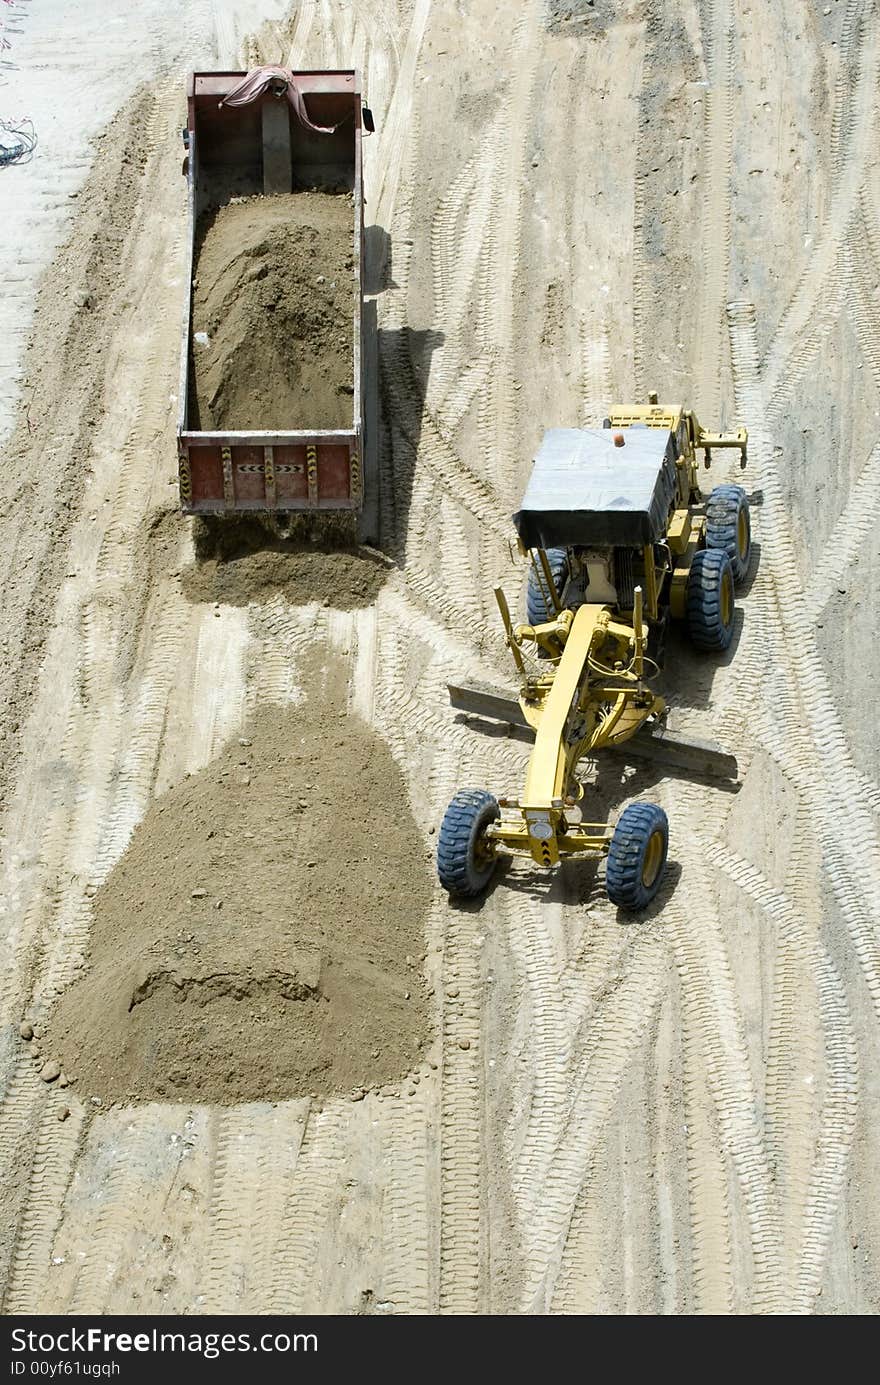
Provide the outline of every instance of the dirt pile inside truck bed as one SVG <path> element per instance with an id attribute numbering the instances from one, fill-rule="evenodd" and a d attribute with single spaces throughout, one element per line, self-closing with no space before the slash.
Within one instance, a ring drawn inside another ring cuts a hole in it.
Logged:
<path id="1" fill-rule="evenodd" d="M 351 195 L 306 191 L 293 194 L 240 199 L 220 208 L 201 230 L 194 277 L 192 348 L 194 397 L 190 399 L 191 425 L 202 430 L 234 430 L 351 429 L 353 422 L 353 319 L 355 304 L 354 215 Z"/>
<path id="2" fill-rule="evenodd" d="M 400 1078 L 416 1064 L 429 1032 L 421 961 L 430 888 L 426 851 L 409 811 L 403 779 L 385 744 L 360 720 L 346 715 L 333 690 L 347 685 L 339 668 L 325 676 L 303 672 L 310 699 L 297 707 L 265 706 L 219 758 L 154 802 L 112 875 L 97 894 L 87 971 L 62 995 L 51 1018 L 43 1049 L 61 1063 L 84 1098 L 205 1100 L 225 1103 L 357 1090 Z"/>

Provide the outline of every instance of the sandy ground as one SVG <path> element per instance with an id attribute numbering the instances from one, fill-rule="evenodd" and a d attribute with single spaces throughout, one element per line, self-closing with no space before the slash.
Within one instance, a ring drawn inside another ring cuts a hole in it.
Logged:
<path id="1" fill-rule="evenodd" d="M 878 1060 L 880 1056 L 880 754 L 872 717 L 875 530 L 880 499 L 880 213 L 877 174 L 880 17 L 875 0 L 554 4 L 525 0 L 503 30 L 489 0 L 304 1 L 283 25 L 280 6 L 246 6 L 249 34 L 232 5 L 142 6 L 112 31 L 102 21 L 111 8 L 30 0 L 1 102 L 34 116 L 44 141 L 33 165 L 0 172 L 17 244 L 3 390 L 12 434 L 3 503 L 5 735 L 3 1062 L 4 1307 L 8 1311 L 529 1313 L 876 1312 L 880 1299 Z M 207 764 L 258 705 L 295 702 L 307 652 L 325 645 L 348 664 L 351 706 L 388 741 L 425 839 L 459 784 L 511 789 L 523 769 L 522 747 L 459 726 L 444 701 L 450 675 L 505 676 L 490 587 L 522 581 L 508 554 L 509 521 L 544 426 L 599 421 L 608 399 L 644 397 L 650 387 L 694 405 L 705 424 L 747 423 L 758 558 L 729 657 L 707 664 L 679 646 L 670 688 L 679 722 L 736 750 L 744 775 L 739 794 L 606 768 L 596 790 L 610 813 L 632 793 L 656 797 L 671 814 L 671 872 L 658 907 L 640 922 L 621 921 L 588 862 L 544 880 L 523 866 L 508 871 L 480 909 L 452 909 L 436 891 L 424 946 L 435 1033 L 422 1073 L 363 1099 L 102 1108 L 44 1088 L 17 1038 L 21 1015 L 68 982 L 87 944 L 93 899 L 156 795 Z M 184 223 L 179 134 L 183 64 L 278 59 L 298 66 L 361 65 L 379 131 L 366 145 L 367 221 L 388 235 L 370 234 L 380 327 L 384 547 L 398 563 L 371 606 L 345 611 L 272 593 L 247 605 L 194 606 L 179 585 L 192 540 L 182 523 L 174 562 L 149 544 L 150 518 L 170 497 Z M 130 93 L 129 63 L 148 84 L 145 118 L 111 127 L 79 219 L 70 206 L 89 164 L 88 143 Z M 22 353 L 38 273 L 67 233 L 34 325 L 43 363 Z M 117 207 L 118 240 L 92 244 L 101 205 Z M 34 387 L 36 435 L 21 421 L 22 373 Z M 57 82 L 70 102 L 65 121 L 50 115 Z M 97 284 L 94 311 L 74 302 Z"/>

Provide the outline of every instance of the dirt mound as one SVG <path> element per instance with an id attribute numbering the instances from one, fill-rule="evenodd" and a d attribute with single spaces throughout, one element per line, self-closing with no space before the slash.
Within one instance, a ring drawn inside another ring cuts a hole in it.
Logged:
<path id="1" fill-rule="evenodd" d="M 197 562 L 185 568 L 181 574 L 182 591 L 193 602 L 218 602 L 239 606 L 264 599 L 275 592 L 282 592 L 292 604 L 301 605 L 316 601 L 345 610 L 371 605 L 388 576 L 389 564 L 379 553 L 345 544 L 333 542 L 332 534 L 326 533 L 323 545 L 299 537 L 295 530 L 285 537 L 260 517 L 231 515 L 209 521 L 198 517 L 195 522 L 194 540 Z"/>
<path id="2" fill-rule="evenodd" d="M 338 668 L 307 677 L 312 697 L 300 707 L 263 707 L 247 731 L 204 771 L 190 777 L 153 804 L 122 859 L 97 895 L 87 971 L 59 999 L 43 1047 L 77 1078 L 79 1093 L 109 1100 L 173 1098 L 227 1103 L 349 1091 L 398 1079 L 414 1065 L 428 1036 L 427 1003 L 421 968 L 430 885 L 426 854 L 407 804 L 404 782 L 384 743 L 363 723 L 346 715 L 335 697 L 346 680 Z"/>
<path id="3" fill-rule="evenodd" d="M 303 605 L 315 600 L 345 610 L 366 606 L 373 602 L 389 571 L 382 562 L 357 553 L 314 551 L 262 552 L 227 561 L 210 561 L 188 567 L 181 575 L 183 591 L 190 601 L 211 601 L 240 606 L 263 599 L 274 592 L 282 592 L 292 604 Z"/>
<path id="4" fill-rule="evenodd" d="M 309 191 L 294 194 L 240 199 L 217 210 L 201 233 L 194 284 L 193 331 L 194 425 L 202 429 L 351 429 L 353 421 L 354 218 L 351 195 Z"/>
<path id="5" fill-rule="evenodd" d="M 126 667 L 130 666 L 144 608 L 154 585 L 162 576 L 179 578 L 184 597 L 193 602 L 242 606 L 267 600 L 275 593 L 281 593 L 294 605 L 316 602 L 347 611 L 373 604 L 393 565 L 376 550 L 354 546 L 350 535 L 343 534 L 339 546 L 326 534 L 321 544 L 295 534 L 283 535 L 269 521 L 253 516 L 226 516 L 209 526 L 197 516 L 193 532 L 197 562 L 178 565 L 182 530 L 186 522 L 176 508 L 156 509 L 145 515 L 137 534 L 135 568 L 143 577 L 133 594 L 132 623 L 124 635 Z"/>

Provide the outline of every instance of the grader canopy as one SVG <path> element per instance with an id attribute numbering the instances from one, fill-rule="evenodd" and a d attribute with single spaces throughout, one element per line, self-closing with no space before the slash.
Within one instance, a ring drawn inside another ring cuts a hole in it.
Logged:
<path id="1" fill-rule="evenodd" d="M 675 446 L 672 432 L 637 425 L 617 430 L 602 428 L 547 430 L 539 449 L 521 507 L 513 519 L 520 538 L 526 549 L 545 549 L 576 547 L 638 547 L 664 539 L 668 515 L 676 490 Z"/>

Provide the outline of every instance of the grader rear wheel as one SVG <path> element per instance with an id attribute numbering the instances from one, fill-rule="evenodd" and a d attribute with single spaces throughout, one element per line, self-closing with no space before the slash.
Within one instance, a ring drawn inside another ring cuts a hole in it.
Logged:
<path id="1" fill-rule="evenodd" d="M 719 549 L 705 549 L 696 552 L 688 578 L 686 615 L 690 638 L 698 649 L 717 652 L 727 649 L 733 636 L 734 620 L 734 580 L 731 565 L 726 553 Z"/>
<path id="2" fill-rule="evenodd" d="M 743 487 L 725 483 L 713 489 L 706 504 L 706 548 L 725 552 L 730 562 L 734 583 L 738 586 L 744 581 L 749 569 L 751 554 L 751 535 L 749 501 Z"/>
<path id="3" fill-rule="evenodd" d="M 529 566 L 526 599 L 526 621 L 532 626 L 553 620 L 556 614 L 556 607 L 552 593 L 547 590 L 546 578 L 540 560 L 536 558 L 535 562 Z M 556 594 L 561 603 L 569 577 L 568 551 L 563 548 L 551 548 L 546 550 L 546 555 Z"/>

